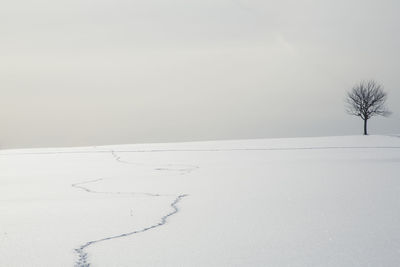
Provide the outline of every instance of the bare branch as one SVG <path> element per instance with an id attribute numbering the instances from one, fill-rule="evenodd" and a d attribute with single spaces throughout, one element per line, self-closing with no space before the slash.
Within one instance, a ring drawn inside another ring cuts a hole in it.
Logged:
<path id="1" fill-rule="evenodd" d="M 367 134 L 366 125 L 367 120 L 376 115 L 383 116 L 388 116 L 392 113 L 386 109 L 385 103 L 387 98 L 387 93 L 383 91 L 383 86 L 379 84 L 374 80 L 366 81 L 362 81 L 358 84 L 353 87 L 347 94 L 346 101 L 346 111 L 348 114 L 361 117 L 365 121 L 364 128 L 364 134 Z"/>

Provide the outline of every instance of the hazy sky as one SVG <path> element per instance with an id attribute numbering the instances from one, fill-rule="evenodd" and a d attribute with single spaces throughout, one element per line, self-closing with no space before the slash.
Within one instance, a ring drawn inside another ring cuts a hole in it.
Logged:
<path id="1" fill-rule="evenodd" d="M 400 0 L 388 0 L 247 0 L 142 0 L 15 0 L 0 2 L 0 147 L 57 146 L 222 139 L 360 134 L 363 122 L 344 113 L 344 93 L 362 79 L 375 79 L 383 84 L 389 93 L 388 104 L 393 114 L 390 118 L 372 118 L 370 125 L 370 133 L 400 133 L 400 15 Z"/>

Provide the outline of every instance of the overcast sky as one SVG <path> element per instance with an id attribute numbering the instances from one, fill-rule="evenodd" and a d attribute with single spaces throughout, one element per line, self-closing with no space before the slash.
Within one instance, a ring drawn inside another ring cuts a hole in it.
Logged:
<path id="1" fill-rule="evenodd" d="M 0 2 L 0 147 L 60 146 L 200 140 L 361 134 L 363 122 L 344 113 L 344 95 L 354 84 L 364 79 L 375 79 L 383 84 L 389 93 L 388 106 L 394 114 L 389 118 L 372 118 L 369 133 L 400 133 L 400 15 L 400 2 L 396 0 L 207 0 L 142 0 L 15 0 Z"/>

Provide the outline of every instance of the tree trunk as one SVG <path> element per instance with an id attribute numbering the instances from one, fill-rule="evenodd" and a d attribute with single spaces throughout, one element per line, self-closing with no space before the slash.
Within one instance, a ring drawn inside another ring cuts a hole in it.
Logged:
<path id="1" fill-rule="evenodd" d="M 364 122 L 364 135 L 368 135 L 367 130 L 367 119 L 365 119 Z"/>

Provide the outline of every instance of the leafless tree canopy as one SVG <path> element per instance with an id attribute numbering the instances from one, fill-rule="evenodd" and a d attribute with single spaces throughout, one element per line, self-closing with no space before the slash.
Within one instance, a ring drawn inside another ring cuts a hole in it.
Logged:
<path id="1" fill-rule="evenodd" d="M 385 104 L 387 97 L 387 93 L 383 91 L 383 86 L 372 80 L 367 82 L 362 81 L 357 85 L 353 87 L 351 91 L 348 92 L 346 100 L 347 104 L 347 113 L 357 116 L 361 117 L 364 121 L 364 134 L 367 134 L 366 126 L 367 120 L 376 115 L 385 116 L 391 115 L 390 113 L 386 108 Z"/>

